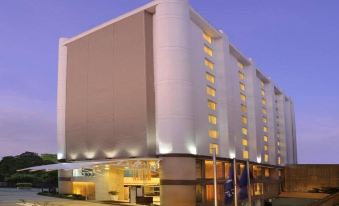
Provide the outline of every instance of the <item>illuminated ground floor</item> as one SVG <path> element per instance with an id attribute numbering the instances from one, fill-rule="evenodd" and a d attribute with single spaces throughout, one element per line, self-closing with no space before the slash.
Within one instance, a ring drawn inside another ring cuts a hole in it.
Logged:
<path id="1" fill-rule="evenodd" d="M 121 202 L 127 202 L 148 205 L 153 204 L 167 206 L 192 206 L 196 205 L 203 206 L 213 205 L 214 199 L 213 174 L 213 163 L 210 157 L 175 155 L 163 156 L 152 159 L 131 159 L 104 161 L 85 165 L 80 168 L 68 170 L 59 170 L 59 191 L 62 193 L 83 195 L 89 200 L 109 200 Z M 263 205 L 265 199 L 276 197 L 281 191 L 281 187 L 283 168 L 254 163 L 250 163 L 251 184 L 250 189 L 253 205 Z M 224 185 L 229 173 L 232 161 L 228 159 L 217 159 L 217 196 L 219 205 L 224 205 Z M 240 177 L 245 167 L 245 161 L 237 161 L 236 169 L 238 178 Z M 247 200 L 239 200 L 240 203 L 246 204 Z"/>

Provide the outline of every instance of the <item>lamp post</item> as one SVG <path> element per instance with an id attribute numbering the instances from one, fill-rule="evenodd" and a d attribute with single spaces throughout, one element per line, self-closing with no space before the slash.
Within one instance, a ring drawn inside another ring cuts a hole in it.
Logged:
<path id="1" fill-rule="evenodd" d="M 214 206 L 217 206 L 218 205 L 217 196 L 217 178 L 216 163 L 216 150 L 218 149 L 214 148 L 213 149 L 213 168 L 214 184 Z"/>

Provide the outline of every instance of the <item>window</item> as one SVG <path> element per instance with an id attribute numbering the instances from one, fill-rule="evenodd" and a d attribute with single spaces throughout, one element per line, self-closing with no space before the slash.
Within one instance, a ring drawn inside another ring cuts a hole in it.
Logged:
<path id="1" fill-rule="evenodd" d="M 260 83 L 263 88 L 264 86 L 265 85 L 263 81 L 260 82 Z"/>
<path id="2" fill-rule="evenodd" d="M 214 124 L 214 125 L 217 124 L 217 117 L 213 115 L 208 115 L 208 119 L 209 123 Z"/>
<path id="3" fill-rule="evenodd" d="M 264 194 L 263 183 L 254 183 L 254 194 L 255 196 L 262 195 Z"/>
<path id="4" fill-rule="evenodd" d="M 277 145 L 280 146 L 280 141 L 279 142 L 278 140 Z"/>
<path id="5" fill-rule="evenodd" d="M 263 138 L 265 142 L 268 142 L 268 136 L 264 135 Z"/>
<path id="6" fill-rule="evenodd" d="M 243 124 L 247 124 L 248 121 L 246 116 L 242 116 L 241 119 L 241 120 Z"/>
<path id="7" fill-rule="evenodd" d="M 264 132 L 268 132 L 268 128 L 265 126 L 264 125 L 263 130 Z"/>
<path id="8" fill-rule="evenodd" d="M 218 153 L 219 155 L 218 146 L 217 144 L 210 144 L 209 146 L 209 150 L 210 154 L 213 154 L 213 150 L 215 150 L 217 155 Z"/>
<path id="9" fill-rule="evenodd" d="M 213 88 L 208 86 L 206 87 L 207 93 L 207 94 L 214 97 L 215 95 L 216 97 L 216 90 Z"/>
<path id="10" fill-rule="evenodd" d="M 239 78 L 240 80 L 244 80 L 245 76 L 245 74 L 243 72 L 239 71 Z"/>
<path id="11" fill-rule="evenodd" d="M 208 100 L 208 108 L 214 111 L 216 110 L 216 103 L 210 100 Z"/>
<path id="12" fill-rule="evenodd" d="M 244 159 L 248 159 L 249 157 L 249 152 L 246 150 L 244 150 L 243 153 L 243 157 Z"/>
<path id="13" fill-rule="evenodd" d="M 248 129 L 246 128 L 242 128 L 242 133 L 243 135 L 247 135 L 248 133 Z"/>
<path id="14" fill-rule="evenodd" d="M 213 56 L 213 50 L 207 46 L 205 44 L 204 47 L 204 52 L 209 56 Z"/>
<path id="15" fill-rule="evenodd" d="M 203 35 L 203 39 L 204 39 L 209 43 L 211 44 L 212 42 L 212 37 L 206 33 L 204 31 Z"/>
<path id="16" fill-rule="evenodd" d="M 266 145 L 264 145 L 264 151 L 268 151 L 268 146 Z"/>
<path id="17" fill-rule="evenodd" d="M 243 91 L 245 91 L 245 84 L 241 83 L 240 84 L 240 89 Z"/>
<path id="18" fill-rule="evenodd" d="M 281 164 L 281 157 L 279 156 L 277 160 L 278 164 Z"/>
<path id="19" fill-rule="evenodd" d="M 248 146 L 248 140 L 243 138 L 242 141 L 242 145 L 244 146 Z"/>
<path id="20" fill-rule="evenodd" d="M 267 111 L 264 107 L 262 110 L 262 114 L 267 114 Z"/>
<path id="21" fill-rule="evenodd" d="M 261 89 L 261 94 L 264 98 L 265 94 L 265 90 Z"/>
<path id="22" fill-rule="evenodd" d="M 240 63 L 242 62 L 237 61 L 237 66 L 241 69 L 245 68 L 244 67 L 244 64 Z"/>
<path id="23" fill-rule="evenodd" d="M 241 93 L 240 95 L 240 99 L 244 102 L 246 101 L 246 96 L 245 95 Z"/>
<path id="24" fill-rule="evenodd" d="M 264 173 L 265 177 L 269 177 L 270 176 L 270 172 L 269 168 L 265 168 Z"/>
<path id="25" fill-rule="evenodd" d="M 262 98 L 262 101 L 261 101 L 263 105 L 267 105 L 265 104 L 267 103 L 265 98 Z"/>
<path id="26" fill-rule="evenodd" d="M 268 158 L 269 160 L 268 154 L 265 154 L 264 157 L 264 161 L 267 162 L 268 162 Z"/>
<path id="27" fill-rule="evenodd" d="M 262 122 L 265 123 L 267 123 L 267 118 L 262 118 Z"/>
<path id="28" fill-rule="evenodd" d="M 215 83 L 215 79 L 214 75 L 210 74 L 211 73 L 206 72 L 206 78 L 210 83 L 214 84 Z"/>
<path id="29" fill-rule="evenodd" d="M 241 104 L 241 112 L 245 113 L 246 111 L 247 113 L 247 106 L 243 104 Z"/>
<path id="30" fill-rule="evenodd" d="M 213 161 L 211 160 L 206 160 L 204 161 L 205 163 L 205 178 L 208 179 L 213 179 L 214 177 L 213 165 Z M 217 161 L 216 164 L 217 179 L 222 179 L 224 178 L 223 169 L 223 163 L 219 161 Z"/>
<path id="31" fill-rule="evenodd" d="M 212 70 L 214 69 L 214 63 L 209 60 L 205 58 L 204 63 L 205 66 Z"/>
<path id="32" fill-rule="evenodd" d="M 218 138 L 218 132 L 215 130 L 211 129 L 211 131 L 210 129 L 208 133 L 209 137 L 214 138 Z"/>

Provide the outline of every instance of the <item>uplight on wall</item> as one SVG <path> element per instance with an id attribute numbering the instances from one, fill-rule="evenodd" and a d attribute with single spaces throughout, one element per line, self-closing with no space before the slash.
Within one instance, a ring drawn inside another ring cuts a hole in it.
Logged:
<path id="1" fill-rule="evenodd" d="M 173 148 L 172 144 L 170 143 L 163 143 L 159 142 L 159 153 L 162 154 L 167 154 L 172 152 Z"/>
<path id="2" fill-rule="evenodd" d="M 187 146 L 188 151 L 192 154 L 196 155 L 197 153 L 197 149 L 195 145 L 193 144 L 191 144 Z"/>
<path id="3" fill-rule="evenodd" d="M 57 159 L 60 160 L 65 158 L 63 153 L 57 153 Z"/>
<path id="4" fill-rule="evenodd" d="M 95 156 L 96 152 L 85 152 L 84 154 L 87 159 L 93 159 Z"/>
<path id="5" fill-rule="evenodd" d="M 229 154 L 230 158 L 232 159 L 236 157 L 235 152 L 234 151 L 230 151 Z"/>
<path id="6" fill-rule="evenodd" d="M 257 162 L 260 163 L 261 163 L 261 156 L 257 156 Z"/>

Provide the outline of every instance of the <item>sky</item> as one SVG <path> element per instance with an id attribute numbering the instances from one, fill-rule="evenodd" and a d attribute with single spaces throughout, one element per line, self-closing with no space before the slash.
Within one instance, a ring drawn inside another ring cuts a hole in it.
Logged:
<path id="1" fill-rule="evenodd" d="M 339 60 L 339 0 L 285 0 L 281 1 L 263 0 L 258 1 L 248 0 L 190 0 L 192 6 L 215 27 L 224 31 L 232 43 L 248 57 L 252 58 L 257 66 L 294 100 L 297 126 L 298 158 L 299 163 L 339 163 L 339 64 L 335 61 Z M 0 156 L 15 155 L 25 151 L 31 151 L 41 153 L 56 153 L 56 108 L 57 64 L 58 37 L 69 37 L 73 36 L 149 2 L 148 0 L 0 0 Z"/>

